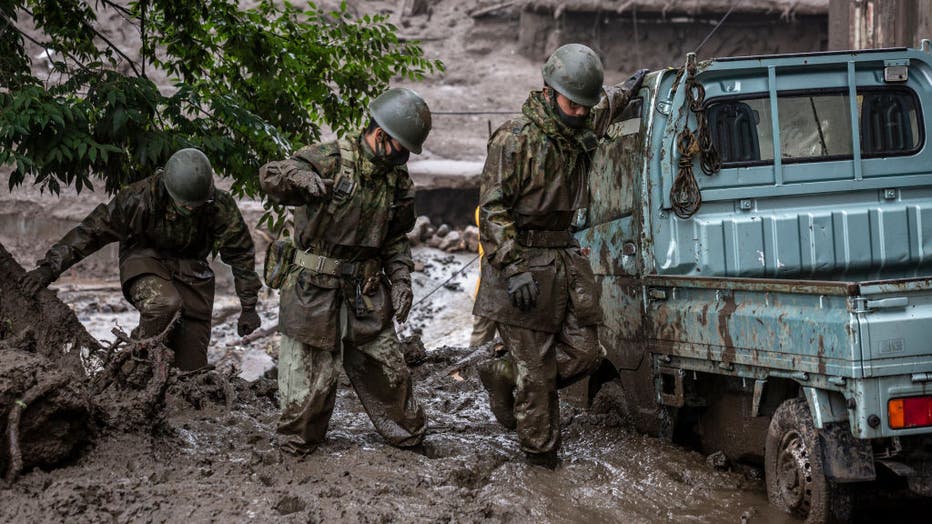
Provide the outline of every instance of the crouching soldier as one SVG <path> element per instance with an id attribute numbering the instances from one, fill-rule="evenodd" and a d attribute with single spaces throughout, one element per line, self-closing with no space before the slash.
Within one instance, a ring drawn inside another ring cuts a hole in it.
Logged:
<path id="1" fill-rule="evenodd" d="M 254 245 L 248 229 L 233 197 L 228 193 L 214 187 L 212 167 L 206 156 L 198 149 L 182 149 L 173 154 L 159 173 L 121 189 L 109 203 L 99 205 L 77 226 L 51 247 L 37 267 L 23 276 L 22 287 L 30 295 L 46 287 L 71 266 L 111 242 L 119 242 L 119 265 L 123 294 L 141 314 L 139 324 L 132 334 L 136 338 L 148 338 L 162 333 L 180 310 L 182 317 L 169 336 L 167 344 L 175 353 L 175 365 L 183 370 L 193 370 L 206 365 L 214 294 L 214 275 L 206 259 L 213 249 L 218 250 L 223 261 L 232 267 L 236 291 L 242 307 L 237 329 L 241 336 L 253 331 L 261 325 L 256 309 L 260 280 L 255 271 Z"/>
<path id="2" fill-rule="evenodd" d="M 642 82 L 644 70 L 621 85 L 603 88 L 603 69 L 599 57 L 585 45 L 571 44 L 558 48 L 543 66 L 544 89 L 530 93 L 520 116 L 503 124 L 491 137 L 481 181 L 479 221 L 485 256 L 474 314 L 495 320 L 508 354 L 479 365 L 480 377 L 489 394 L 493 413 L 504 426 L 517 430 L 521 446 L 531 463 L 555 467 L 560 441 L 558 390 L 586 377 L 598 367 L 605 353 L 598 340 L 597 325 L 602 319 L 598 292 L 589 262 L 581 253 L 571 230 L 577 211 L 588 206 L 588 173 L 598 138 L 617 119 Z"/>
<path id="3" fill-rule="evenodd" d="M 411 274 L 413 262 L 406 234 L 414 227 L 414 186 L 405 166 L 410 152 L 419 153 L 432 125 L 428 105 L 413 91 L 402 88 L 389 90 L 370 103 L 370 125 L 358 136 L 304 147 L 287 160 L 268 163 L 260 171 L 260 183 L 272 202 L 294 206 L 294 240 L 296 247 L 293 266 L 282 283 L 280 305 L 281 340 L 278 369 L 282 413 L 277 430 L 282 449 L 297 454 L 312 453 L 324 439 L 334 406 L 341 364 L 376 429 L 388 443 L 400 447 L 419 446 L 425 431 L 425 414 L 413 395 L 412 382 L 391 317 L 404 322 L 412 305 Z"/>

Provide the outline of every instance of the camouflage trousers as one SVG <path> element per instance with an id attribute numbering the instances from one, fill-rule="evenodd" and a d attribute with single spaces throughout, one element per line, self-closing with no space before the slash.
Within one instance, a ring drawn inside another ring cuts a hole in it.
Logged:
<path id="1" fill-rule="evenodd" d="M 127 288 L 127 297 L 140 314 L 139 324 L 132 334 L 136 338 L 146 338 L 158 335 L 166 328 L 179 310 L 183 313 L 181 319 L 167 339 L 167 344 L 175 353 L 174 365 L 183 370 L 195 370 L 207 365 L 207 350 L 211 335 L 211 324 L 210 311 L 213 303 L 214 283 L 212 279 L 199 282 L 187 282 L 175 279 L 170 280 L 151 274 L 144 274 L 132 279 Z"/>
<path id="2" fill-rule="evenodd" d="M 341 344 L 334 350 L 316 348 L 284 335 L 281 339 L 278 368 L 279 393 L 282 411 L 277 430 L 281 447 L 291 453 L 303 454 L 312 453 L 324 439 L 334 407 L 341 363 L 359 399 L 379 434 L 391 445 L 399 447 L 411 447 L 421 443 L 426 429 L 426 419 L 423 411 L 413 394 L 412 380 L 397 336 L 392 328 L 385 329 L 372 341 L 357 346 L 348 325 L 348 309 L 344 303 L 340 312 Z"/>
<path id="3" fill-rule="evenodd" d="M 514 412 L 517 424 L 517 432 L 522 450 L 530 454 L 543 454 L 556 452 L 561 444 L 558 390 L 571 385 L 593 373 L 599 366 L 605 354 L 599 341 L 596 325 L 580 326 L 571 306 L 560 333 L 543 332 L 500 323 L 497 324 L 500 335 L 514 362 L 515 389 L 514 394 Z"/>
<path id="4" fill-rule="evenodd" d="M 472 347 L 477 347 L 491 341 L 495 338 L 496 330 L 496 324 L 494 320 L 479 316 L 474 316 L 472 334 L 471 332 L 470 345 Z"/>

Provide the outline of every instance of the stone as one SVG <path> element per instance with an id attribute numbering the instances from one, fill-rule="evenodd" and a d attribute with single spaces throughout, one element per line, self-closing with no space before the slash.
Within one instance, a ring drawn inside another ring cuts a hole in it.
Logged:
<path id="1" fill-rule="evenodd" d="M 465 243 L 460 232 L 455 230 L 449 232 L 442 240 L 438 246 L 441 249 L 448 252 L 459 251 L 465 249 Z"/>
<path id="2" fill-rule="evenodd" d="M 475 226 L 470 225 L 465 228 L 463 232 L 463 237 L 467 250 L 473 252 L 478 252 L 479 244 L 479 228 Z"/>

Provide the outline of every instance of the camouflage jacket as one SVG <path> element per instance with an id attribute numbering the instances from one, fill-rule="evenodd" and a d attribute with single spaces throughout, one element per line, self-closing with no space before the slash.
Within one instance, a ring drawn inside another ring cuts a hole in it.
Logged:
<path id="1" fill-rule="evenodd" d="M 570 231 L 578 210 L 589 205 L 588 171 L 599 139 L 621 115 L 631 95 L 627 87 L 620 85 L 605 88 L 602 100 L 590 113 L 589 126 L 578 130 L 569 128 L 558 117 L 539 91 L 532 92 L 523 106 L 522 116 L 506 122 L 494 132 L 489 142 L 487 159 L 482 173 L 480 196 L 480 234 L 485 256 L 474 313 L 500 322 L 543 331 L 559 331 L 570 303 L 582 326 L 601 322 L 602 314 L 598 302 L 598 293 L 589 263 L 576 247 L 557 248 L 531 247 L 520 243 L 519 232 L 533 230 Z M 507 278 L 527 270 L 533 274 L 540 290 L 537 307 L 525 313 L 513 306 L 507 292 Z"/>
<path id="2" fill-rule="evenodd" d="M 303 147 L 287 160 L 268 164 L 260 170 L 260 183 L 272 202 L 294 206 L 294 236 L 297 249 L 347 262 L 377 261 L 382 273 L 358 277 L 335 277 L 299 267 L 294 267 L 281 288 L 280 330 L 285 334 L 313 347 L 332 349 L 337 347 L 340 300 L 345 300 L 352 311 L 349 322 L 357 343 L 364 343 L 391 325 L 393 311 L 388 292 L 391 283 L 409 283 L 413 261 L 406 234 L 413 228 L 415 218 L 413 182 L 404 166 L 390 166 L 378 161 L 366 143 L 359 137 L 353 140 L 330 142 Z M 330 183 L 328 196 L 315 199 L 284 173 L 289 165 L 306 171 L 311 170 Z M 349 158 L 344 158 L 341 152 L 341 143 Z"/>
<path id="3" fill-rule="evenodd" d="M 107 203 L 99 205 L 77 226 L 51 247 L 39 264 L 48 267 L 56 277 L 76 263 L 111 242 L 119 242 L 120 273 L 124 288 L 131 279 L 142 274 L 155 274 L 169 279 L 175 276 L 204 280 L 214 278 L 206 257 L 218 251 L 223 261 L 231 266 L 237 294 L 243 307 L 255 307 L 261 283 L 255 269 L 254 245 L 249 231 L 233 197 L 225 191 L 214 189 L 214 200 L 187 216 L 178 213 L 162 182 L 161 173 L 127 186 Z"/>

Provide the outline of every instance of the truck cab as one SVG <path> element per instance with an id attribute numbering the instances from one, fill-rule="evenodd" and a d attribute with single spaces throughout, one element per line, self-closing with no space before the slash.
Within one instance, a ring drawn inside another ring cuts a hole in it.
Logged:
<path id="1" fill-rule="evenodd" d="M 595 153 L 590 178 L 590 207 L 583 212 L 578 235 L 600 284 L 605 320 L 599 332 L 609 360 L 590 383 L 590 392 L 611 381 L 623 389 L 629 416 L 641 430 L 692 443 L 707 452 L 722 451 L 731 459 L 763 461 L 770 503 L 815 522 L 844 516 L 847 484 L 874 481 L 880 467 L 904 478 L 912 491 L 932 496 L 932 152 L 927 143 L 932 124 L 932 44 L 924 40 L 918 49 L 892 49 L 720 58 L 698 63 L 691 55 L 684 67 L 653 72 Z"/>

